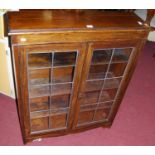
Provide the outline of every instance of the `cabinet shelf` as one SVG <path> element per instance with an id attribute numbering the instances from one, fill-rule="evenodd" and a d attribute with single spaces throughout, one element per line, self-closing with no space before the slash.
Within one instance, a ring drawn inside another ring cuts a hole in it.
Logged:
<path id="1" fill-rule="evenodd" d="M 67 115 L 65 112 L 64 114 L 52 115 L 45 117 L 36 118 L 30 119 L 31 129 L 31 134 L 34 133 L 45 132 L 52 131 L 63 130 L 67 128 Z"/>
<path id="2" fill-rule="evenodd" d="M 71 94 L 72 87 L 72 83 L 66 83 L 68 84 L 63 84 L 47 85 L 43 85 L 35 86 L 37 85 L 29 87 L 29 97 L 32 98 L 47 96 L 51 96 L 64 95 Z"/>
<path id="3" fill-rule="evenodd" d="M 72 82 L 74 78 L 74 73 L 75 67 L 71 66 L 67 67 L 62 67 L 50 69 L 45 68 L 47 69 L 35 70 L 30 70 L 29 73 L 29 85 L 33 85 L 50 84 L 54 84 L 65 83 Z"/>
<path id="4" fill-rule="evenodd" d="M 127 63 L 129 61 L 127 60 L 115 60 L 111 61 L 111 63 L 109 62 L 102 62 L 104 63 L 100 62 L 91 63 L 91 66 L 97 66 L 104 65 L 108 65 L 110 63 L 111 64 L 124 63 Z"/>
<path id="5" fill-rule="evenodd" d="M 104 84 L 104 89 L 111 89 L 118 88 L 122 78 L 120 77 L 115 77 L 117 78 L 112 78 L 102 79 L 94 80 L 86 81 L 86 83 L 82 91 L 83 92 L 89 92 L 100 91 L 102 88 Z"/>
<path id="6" fill-rule="evenodd" d="M 65 68 L 70 67 L 75 67 L 75 65 L 63 65 L 61 66 L 52 66 L 46 67 L 42 66 L 38 67 L 28 67 L 28 71 L 35 70 L 49 69 L 51 69 L 54 68 L 52 69 L 59 68 L 63 68 L 67 67 Z"/>
<path id="7" fill-rule="evenodd" d="M 83 105 L 80 106 L 80 111 L 89 111 L 99 109 L 110 108 L 112 105 L 114 100 L 110 100 L 112 101 L 102 102 L 97 103 L 93 104 Z"/>
<path id="8" fill-rule="evenodd" d="M 29 99 L 30 107 L 30 112 L 40 111 L 43 110 L 54 109 L 65 108 L 69 107 L 70 103 L 70 95 L 59 95 L 57 96 L 50 96 L 40 97 Z"/>
<path id="9" fill-rule="evenodd" d="M 111 108 L 109 107 L 104 107 L 103 109 L 103 107 L 98 109 L 94 110 L 96 109 L 91 109 L 84 111 L 80 111 L 80 116 L 79 114 L 78 122 L 77 126 L 86 125 L 88 125 L 94 123 L 99 123 L 101 121 L 106 121 L 107 118 L 109 114 Z"/>
<path id="10" fill-rule="evenodd" d="M 60 108 L 56 109 L 51 109 L 47 110 L 35 111 L 30 113 L 30 118 L 32 119 L 46 117 L 56 115 L 67 114 L 69 110 L 69 108 Z"/>

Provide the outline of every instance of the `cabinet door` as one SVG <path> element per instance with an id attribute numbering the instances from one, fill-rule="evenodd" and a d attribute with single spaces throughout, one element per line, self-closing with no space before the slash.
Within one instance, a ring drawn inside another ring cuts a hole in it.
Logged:
<path id="1" fill-rule="evenodd" d="M 123 77 L 124 79 L 126 69 L 131 59 L 133 51 L 134 51 L 134 47 L 131 46 L 127 44 L 115 45 L 96 43 L 92 44 L 90 44 L 88 53 L 85 62 L 83 72 L 83 76 L 81 82 L 80 89 L 78 97 L 77 106 L 78 111 L 76 115 L 75 125 L 74 123 L 75 128 L 80 127 L 87 126 L 98 123 L 108 122 L 108 119 L 112 108 L 115 103 L 116 97 L 119 92 L 120 88 L 121 89 L 120 85 L 122 81 Z"/>
<path id="2" fill-rule="evenodd" d="M 77 95 L 78 86 L 82 68 L 82 65 L 85 53 L 85 45 L 81 44 L 51 44 L 46 45 L 39 45 L 25 46 L 20 48 L 20 52 L 22 68 L 21 78 L 23 85 L 22 89 L 23 99 L 24 108 L 23 108 L 25 119 L 27 122 L 26 126 L 29 134 L 32 134 L 61 131 L 64 130 L 64 131 L 69 130 L 71 122 L 71 111 L 74 107 L 74 101 Z"/>

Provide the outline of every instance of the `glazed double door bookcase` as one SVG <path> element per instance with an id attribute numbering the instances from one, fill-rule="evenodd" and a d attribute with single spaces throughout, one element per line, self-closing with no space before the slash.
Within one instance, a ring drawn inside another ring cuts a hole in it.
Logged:
<path id="1" fill-rule="evenodd" d="M 21 68 L 21 74 L 23 101 L 25 108 L 24 112 L 25 114 L 25 120 L 27 124 L 27 129 L 30 134 L 50 133 L 60 131 L 67 131 L 85 127 L 95 124 L 103 123 L 108 121 L 112 114 L 113 108 L 116 99 L 121 90 L 122 80 L 124 79 L 126 70 L 131 59 L 134 48 L 125 44 L 120 46 L 114 46 L 110 45 L 110 48 L 101 43 L 90 43 L 52 44 L 34 45 L 22 46 L 19 51 Z"/>

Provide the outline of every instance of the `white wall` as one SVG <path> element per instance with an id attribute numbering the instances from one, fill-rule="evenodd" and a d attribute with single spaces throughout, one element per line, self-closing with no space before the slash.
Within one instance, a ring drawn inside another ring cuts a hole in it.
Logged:
<path id="1" fill-rule="evenodd" d="M 146 18 L 147 10 L 145 9 L 137 9 L 135 12 L 138 16 L 144 20 L 146 20 Z M 149 41 L 155 41 L 155 30 L 154 32 L 150 32 L 148 38 Z M 155 14 L 152 20 L 150 25 L 154 27 L 155 27 Z"/>
<path id="2" fill-rule="evenodd" d="M 8 38 L 6 37 L 4 37 L 4 31 L 3 22 L 3 18 L 4 10 L 0 10 L 0 93 L 2 93 L 8 96 L 15 98 L 14 84 L 13 79 L 12 69 L 11 60 L 10 50 L 8 43 Z"/>

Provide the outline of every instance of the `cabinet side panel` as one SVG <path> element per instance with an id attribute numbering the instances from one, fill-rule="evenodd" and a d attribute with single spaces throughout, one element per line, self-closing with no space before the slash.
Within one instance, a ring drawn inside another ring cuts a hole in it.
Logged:
<path id="1" fill-rule="evenodd" d="M 17 46 L 12 46 L 12 52 L 13 66 L 14 74 L 15 82 L 16 96 L 16 100 L 18 111 L 18 113 L 20 124 L 23 137 L 24 143 L 26 143 L 25 139 L 26 135 L 25 129 L 26 127 L 24 121 L 25 123 L 24 118 L 23 103 L 22 99 L 21 86 L 21 77 L 20 73 L 21 67 L 21 62 L 20 58 L 19 53 L 20 48 Z"/>

